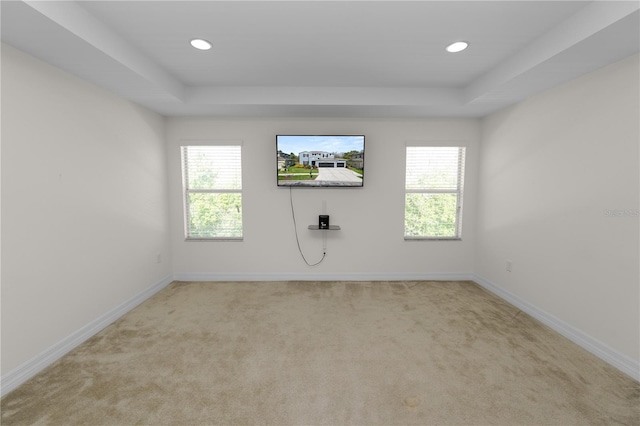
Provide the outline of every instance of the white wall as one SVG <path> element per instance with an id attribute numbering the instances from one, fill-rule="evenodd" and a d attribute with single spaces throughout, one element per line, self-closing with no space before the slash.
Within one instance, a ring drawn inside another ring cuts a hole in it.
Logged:
<path id="1" fill-rule="evenodd" d="M 63 340 L 92 321 L 171 275 L 168 233 L 167 181 L 163 118 L 118 97 L 22 53 L 7 45 L 2 45 L 2 272 L 2 376 Z M 165 260 L 157 264 L 158 253 Z"/>
<path id="2" fill-rule="evenodd" d="M 640 358 L 639 273 L 639 151 L 639 57 L 634 56 L 534 97 L 522 103 L 483 119 L 476 260 L 476 273 L 485 280 L 564 322 L 637 364 Z M 507 258 L 513 261 L 512 272 L 507 272 L 505 266 Z M 608 216 L 607 211 L 621 211 L 623 216 Z"/>
<path id="3" fill-rule="evenodd" d="M 187 118 L 172 118 L 167 120 L 167 130 L 170 188 L 170 211 L 172 227 L 173 268 L 177 278 L 190 279 L 284 279 L 349 278 L 395 279 L 429 277 L 470 277 L 473 270 L 474 254 L 474 226 L 479 120 L 470 119 L 390 120 L 320 119 L 288 119 L 222 120 Z M 183 211 L 179 146 L 190 140 L 238 140 L 243 142 L 244 242 L 184 242 Z M 456 141 L 468 147 L 466 193 L 462 241 L 403 241 L 405 141 Z M 294 189 L 293 194 L 300 239 L 303 250 L 310 262 L 318 261 L 322 254 L 322 232 L 307 230 L 308 224 L 316 224 L 324 202 L 332 224 L 341 225 L 342 231 L 327 231 L 327 257 L 323 263 L 313 268 L 306 265 L 298 253 L 291 216 L 289 189 L 276 186 L 275 135 L 288 133 L 317 134 L 365 134 L 366 140 L 364 188 Z"/>
<path id="4" fill-rule="evenodd" d="M 346 119 L 242 119 L 162 118 L 66 73 L 3 45 L 2 55 L 2 376 L 135 295 L 172 276 L 189 279 L 362 279 L 450 278 L 475 276 L 555 316 L 637 363 L 639 342 L 639 225 L 637 216 L 606 216 L 605 211 L 637 211 L 639 203 L 638 57 L 631 58 L 547 92 L 483 120 L 463 119 L 384 120 Z M 184 242 L 179 146 L 192 140 L 239 140 L 243 142 L 244 192 L 244 242 Z M 366 173 L 364 189 L 297 189 L 293 192 L 302 247 L 312 262 L 321 256 L 322 233 L 305 229 L 316 222 L 325 200 L 332 224 L 339 224 L 343 230 L 327 233 L 328 257 L 314 269 L 305 265 L 297 251 L 289 205 L 289 189 L 275 187 L 275 135 L 279 133 L 362 133 L 366 135 Z M 463 241 L 403 241 L 404 146 L 407 141 L 455 141 L 468 147 Z M 513 260 L 513 272 L 505 272 L 505 260 Z"/>

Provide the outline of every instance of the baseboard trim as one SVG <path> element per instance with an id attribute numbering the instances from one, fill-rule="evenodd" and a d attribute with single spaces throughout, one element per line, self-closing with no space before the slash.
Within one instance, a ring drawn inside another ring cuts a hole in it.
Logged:
<path id="1" fill-rule="evenodd" d="M 43 352 L 4 375 L 0 379 L 0 396 L 4 396 L 53 363 L 82 343 L 158 292 L 164 288 L 173 281 L 173 275 L 169 275 L 151 286 L 146 290 L 140 293 L 97 318 Z"/>
<path id="2" fill-rule="evenodd" d="M 640 364 L 627 356 L 618 352 L 604 343 L 563 321 L 551 314 L 537 307 L 486 279 L 476 274 L 472 280 L 490 292 L 515 306 L 560 334 L 611 365 L 636 380 L 640 382 Z"/>
<path id="3" fill-rule="evenodd" d="M 472 281 L 474 276 L 472 273 L 356 273 L 337 273 L 333 274 L 319 273 L 209 273 L 188 273 L 184 272 L 174 274 L 174 280 L 179 281 L 212 281 L 216 282 L 223 281 L 408 281 L 417 280 L 440 281 Z"/>

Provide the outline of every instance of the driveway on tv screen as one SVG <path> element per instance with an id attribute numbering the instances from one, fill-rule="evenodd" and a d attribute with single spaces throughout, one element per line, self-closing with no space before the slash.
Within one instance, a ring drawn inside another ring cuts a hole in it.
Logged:
<path id="1" fill-rule="evenodd" d="M 322 181 L 345 182 L 355 182 L 359 183 L 362 182 L 361 176 L 351 170 L 344 168 L 333 168 L 318 167 L 318 175 L 314 181 Z"/>

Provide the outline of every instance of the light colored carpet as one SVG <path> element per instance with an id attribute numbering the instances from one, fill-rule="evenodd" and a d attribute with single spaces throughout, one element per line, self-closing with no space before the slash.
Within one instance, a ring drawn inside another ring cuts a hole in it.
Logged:
<path id="1" fill-rule="evenodd" d="M 1 400 L 2 425 L 50 424 L 61 425 L 208 425 L 392 425 L 409 424 L 432 425 L 640 425 L 640 384 L 471 282 L 279 282 L 185 283 L 175 282 Z"/>

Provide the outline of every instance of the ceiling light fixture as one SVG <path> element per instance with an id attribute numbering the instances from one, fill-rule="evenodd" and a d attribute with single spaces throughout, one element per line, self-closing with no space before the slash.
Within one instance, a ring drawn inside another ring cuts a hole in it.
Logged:
<path id="1" fill-rule="evenodd" d="M 206 40 L 202 39 L 196 39 L 198 38 L 190 40 L 190 44 L 195 48 L 201 50 L 208 50 L 212 48 L 212 44 Z"/>
<path id="2" fill-rule="evenodd" d="M 460 52 L 464 50 L 468 47 L 468 43 L 463 41 L 459 41 L 453 43 L 446 47 L 446 50 L 451 53 L 455 53 Z"/>

